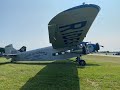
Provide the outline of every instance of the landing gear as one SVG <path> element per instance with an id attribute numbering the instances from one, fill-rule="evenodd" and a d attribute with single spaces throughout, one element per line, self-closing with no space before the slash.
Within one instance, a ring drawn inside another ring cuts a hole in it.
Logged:
<path id="1" fill-rule="evenodd" d="M 10 62 L 13 63 L 15 61 L 11 60 Z"/>
<path id="2" fill-rule="evenodd" d="M 80 66 L 85 66 L 86 64 L 86 62 L 85 61 L 80 59 L 80 57 L 77 57 L 76 60 Z"/>
<path id="3" fill-rule="evenodd" d="M 16 61 L 13 57 L 11 60 L 11 63 L 14 63 Z"/>

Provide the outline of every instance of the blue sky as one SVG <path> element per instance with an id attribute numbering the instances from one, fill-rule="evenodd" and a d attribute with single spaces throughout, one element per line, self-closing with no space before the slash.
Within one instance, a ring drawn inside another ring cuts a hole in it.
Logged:
<path id="1" fill-rule="evenodd" d="M 12 43 L 14 47 L 18 49 L 22 46 L 24 45 L 27 46 L 28 50 L 34 49 L 51 45 L 49 42 L 48 31 L 48 24 L 49 22 L 52 18 L 53 17 L 60 12 L 75 6 L 77 6 L 83 3 L 84 2 L 88 4 L 96 4 L 100 6 L 101 8 L 101 10 L 93 24 L 90 29 L 88 33 L 86 39 L 85 37 L 84 41 L 90 41 L 94 43 L 98 42 L 106 47 L 101 50 L 108 50 L 112 51 L 115 50 L 119 50 L 120 52 L 120 38 L 119 40 L 120 32 L 120 28 L 119 30 L 120 24 L 120 9 L 119 11 L 120 5 L 120 0 L 0 0 L 0 46 L 3 47 L 6 45 L 10 44 Z"/>

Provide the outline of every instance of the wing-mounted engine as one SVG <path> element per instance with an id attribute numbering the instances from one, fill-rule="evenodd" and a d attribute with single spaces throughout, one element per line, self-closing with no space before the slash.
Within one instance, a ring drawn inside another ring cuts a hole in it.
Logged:
<path id="1" fill-rule="evenodd" d="M 105 47 L 101 45 L 100 46 L 97 42 L 96 44 L 88 44 L 87 46 L 89 53 L 95 52 L 99 52 L 97 51 L 100 50 L 100 47 Z"/>
<path id="2" fill-rule="evenodd" d="M 99 52 L 97 51 L 100 50 L 100 47 L 105 47 L 103 46 L 102 46 L 97 43 L 96 44 L 92 44 L 88 42 L 82 42 L 70 51 L 73 53 L 82 54 L 84 55 L 95 52 Z"/>
<path id="3" fill-rule="evenodd" d="M 72 50 L 71 52 L 74 53 L 81 54 L 85 55 L 88 54 L 87 46 L 86 42 L 82 42 L 73 49 Z"/>

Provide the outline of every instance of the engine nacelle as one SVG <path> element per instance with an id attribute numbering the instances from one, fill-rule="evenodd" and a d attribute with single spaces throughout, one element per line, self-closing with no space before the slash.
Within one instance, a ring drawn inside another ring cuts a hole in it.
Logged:
<path id="1" fill-rule="evenodd" d="M 100 46 L 97 42 L 96 44 L 88 44 L 87 46 L 89 53 L 95 52 L 99 52 L 97 51 L 100 50 Z M 102 45 L 101 47 L 103 47 Z"/>
<path id="2" fill-rule="evenodd" d="M 72 53 L 85 54 L 83 55 L 95 52 L 99 52 L 97 51 L 99 50 L 101 49 L 99 48 L 104 46 L 100 46 L 97 42 L 96 44 L 92 44 L 88 42 L 81 42 L 78 46 L 71 51 Z"/>
<path id="3" fill-rule="evenodd" d="M 83 42 L 84 43 L 80 43 L 80 45 L 76 45 L 78 46 L 71 51 L 73 53 L 82 54 L 86 55 L 84 54 L 88 54 L 87 45 L 87 44 Z"/>
<path id="4" fill-rule="evenodd" d="M 95 45 L 93 44 L 88 44 L 87 46 L 89 53 L 95 52 Z"/>

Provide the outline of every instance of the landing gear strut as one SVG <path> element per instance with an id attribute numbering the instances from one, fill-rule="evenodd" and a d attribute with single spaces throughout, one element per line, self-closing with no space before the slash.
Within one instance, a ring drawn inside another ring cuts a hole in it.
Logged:
<path id="1" fill-rule="evenodd" d="M 11 63 L 14 63 L 16 61 L 13 57 L 11 60 Z"/>
<path id="2" fill-rule="evenodd" d="M 85 66 L 86 64 L 86 62 L 79 57 L 77 57 L 76 60 L 80 66 Z"/>
<path id="3" fill-rule="evenodd" d="M 13 63 L 13 60 L 9 61 L 12 63 Z"/>

